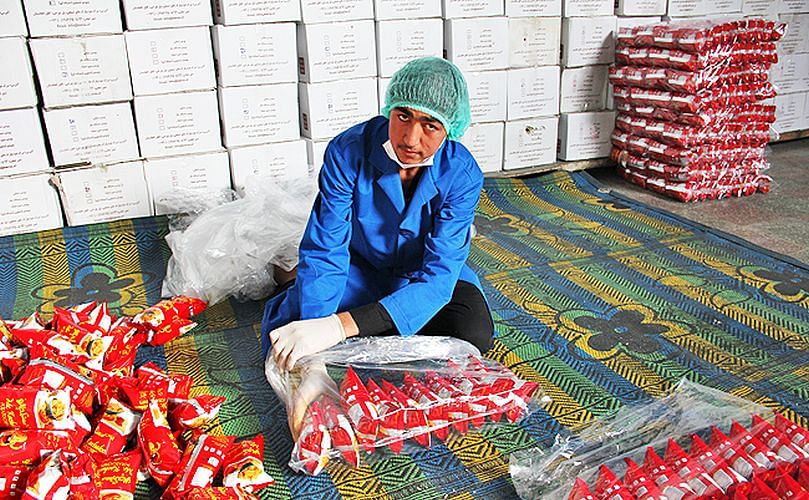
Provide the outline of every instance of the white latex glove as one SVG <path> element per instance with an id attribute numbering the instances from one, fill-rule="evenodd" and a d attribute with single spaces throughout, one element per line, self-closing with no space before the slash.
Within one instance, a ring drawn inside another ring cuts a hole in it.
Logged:
<path id="1" fill-rule="evenodd" d="M 291 370 L 299 359 L 307 355 L 313 354 L 329 348 L 344 340 L 346 336 L 342 323 L 335 313 L 327 317 L 295 321 L 269 332 L 272 345 L 273 356 L 279 369 Z"/>
<path id="2" fill-rule="evenodd" d="M 323 362 L 307 363 L 302 370 L 300 383 L 293 392 L 291 408 L 287 408 L 289 426 L 293 438 L 296 442 L 305 423 L 309 406 L 322 395 L 327 394 L 338 395 L 338 389 L 335 383 L 329 376 Z"/>

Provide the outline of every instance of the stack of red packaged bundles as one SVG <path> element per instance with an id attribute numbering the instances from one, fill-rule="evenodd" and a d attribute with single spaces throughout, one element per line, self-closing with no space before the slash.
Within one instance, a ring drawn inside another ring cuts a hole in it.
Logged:
<path id="1" fill-rule="evenodd" d="M 308 411 L 305 424 L 293 450 L 290 466 L 294 470 L 316 476 L 331 459 L 340 459 L 355 467 L 359 465 L 360 450 L 370 455 L 381 447 L 399 454 L 407 441 L 429 449 L 432 443 L 445 441 L 452 433 L 464 434 L 487 423 L 507 422 L 513 424 L 526 415 L 532 403 L 541 402 L 540 391 L 537 383 L 520 379 L 506 367 L 478 356 L 470 356 L 464 359 L 444 361 L 444 367 L 421 370 L 392 371 L 388 374 L 373 370 L 364 378 L 349 365 L 339 387 L 339 403 L 327 394 L 312 403 Z"/>
<path id="2" fill-rule="evenodd" d="M 784 33 L 786 26 L 761 19 L 741 19 L 721 22 L 693 21 L 624 28 L 619 29 L 616 45 L 616 65 L 610 68 L 609 78 L 614 90 L 614 101 L 617 112 L 611 157 L 618 163 L 620 173 L 630 181 L 682 201 L 693 201 L 746 195 L 768 191 L 771 178 L 762 173 L 770 166 L 764 157 L 775 107 L 760 102 L 775 95 L 775 90 L 768 80 L 769 66 L 778 61 L 775 43 Z"/>
<path id="3" fill-rule="evenodd" d="M 202 429 L 214 420 L 225 398 L 206 394 L 190 397 L 192 379 L 187 375 L 169 375 L 152 362 L 135 369 L 134 362 L 139 345 L 162 345 L 197 326 L 190 318 L 205 309 L 206 304 L 198 299 L 179 297 L 162 301 L 132 318 L 111 316 L 105 303 L 90 303 L 66 309 L 56 307 L 52 319 L 44 322 L 37 312 L 20 321 L 0 321 L 0 479 L 0 498 L 133 498 L 139 476 L 150 477 L 165 490 L 165 498 L 250 498 L 255 490 L 274 482 L 263 470 L 263 442 L 261 438 L 234 443 L 235 438 L 205 434 Z M 213 480 L 221 473 L 222 486 L 214 486 Z"/>
<path id="4" fill-rule="evenodd" d="M 675 439 L 669 439 L 664 451 L 648 446 L 641 461 L 637 462 L 630 457 L 623 457 L 623 477 L 607 465 L 601 465 L 593 486 L 577 478 L 568 496 L 570 500 L 610 498 L 625 499 L 656 499 L 669 498 L 749 500 L 809 499 L 809 430 L 802 428 L 776 412 L 773 424 L 754 414 L 747 428 L 734 420 L 725 433 L 715 425 L 704 435 L 693 434 L 685 440 L 689 442 L 688 453 Z"/>

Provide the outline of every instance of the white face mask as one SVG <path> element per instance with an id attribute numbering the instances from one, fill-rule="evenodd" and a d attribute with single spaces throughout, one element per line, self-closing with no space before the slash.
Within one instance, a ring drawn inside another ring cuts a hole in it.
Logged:
<path id="1" fill-rule="evenodd" d="M 393 146 L 390 139 L 383 144 L 383 148 L 391 160 L 397 163 L 400 167 L 405 169 L 417 167 L 428 166 L 433 164 L 434 154 L 419 163 L 410 164 L 402 163 L 398 158 L 396 154 Z"/>

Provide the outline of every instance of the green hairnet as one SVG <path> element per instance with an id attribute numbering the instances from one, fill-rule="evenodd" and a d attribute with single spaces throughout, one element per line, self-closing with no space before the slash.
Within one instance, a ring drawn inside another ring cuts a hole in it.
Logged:
<path id="1" fill-rule="evenodd" d="M 381 114 L 390 119 L 390 113 L 394 108 L 403 107 L 411 108 L 426 113 L 440 121 L 444 127 L 450 140 L 456 140 L 463 136 L 471 121 L 467 84 L 461 72 L 452 62 L 436 57 L 426 57 L 410 61 L 394 74 L 387 89 L 385 104 Z"/>

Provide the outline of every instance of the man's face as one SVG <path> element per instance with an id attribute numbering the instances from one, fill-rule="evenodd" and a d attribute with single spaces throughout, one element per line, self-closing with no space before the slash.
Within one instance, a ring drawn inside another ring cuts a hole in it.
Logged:
<path id="1" fill-rule="evenodd" d="M 434 154 L 441 145 L 447 134 L 441 122 L 427 114 L 410 108 L 395 108 L 390 112 L 389 131 L 389 137 L 400 162 L 407 164 L 415 164 L 423 161 Z"/>

